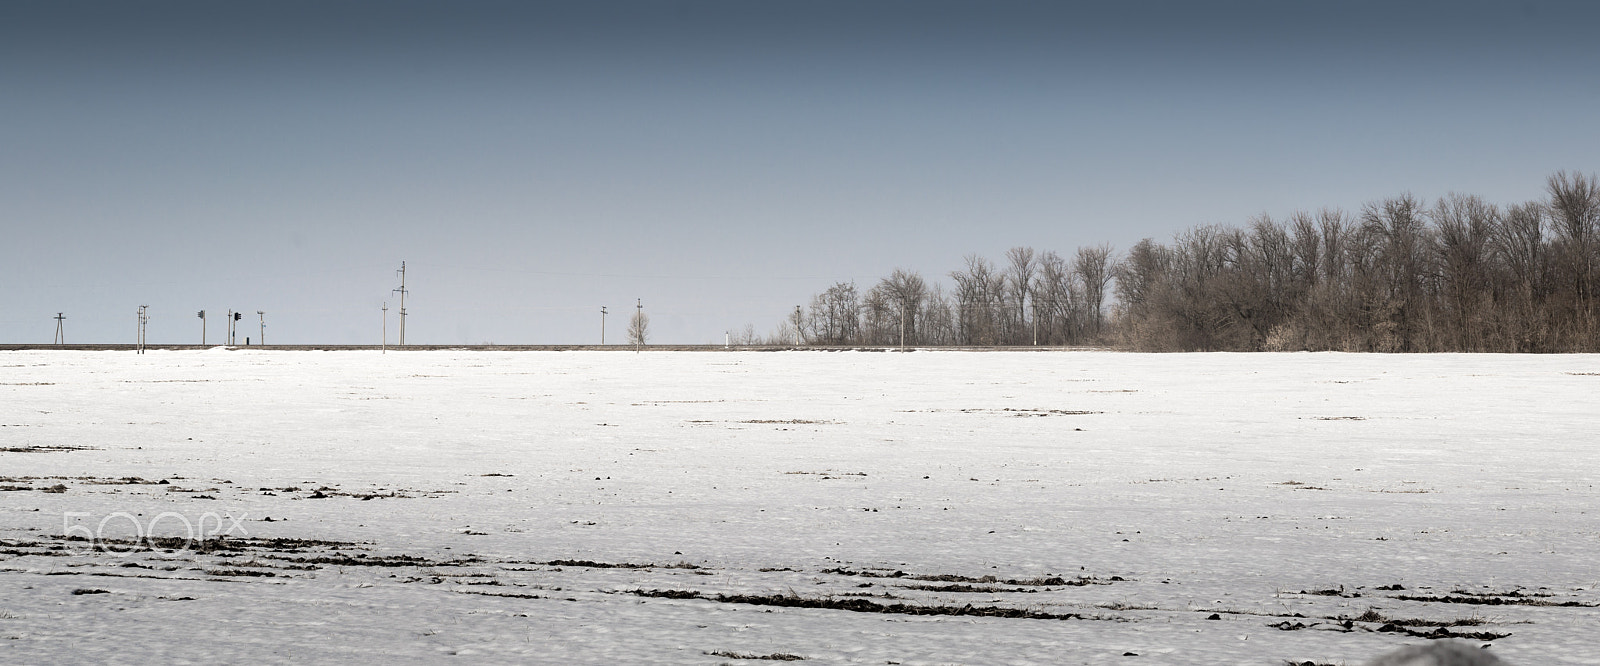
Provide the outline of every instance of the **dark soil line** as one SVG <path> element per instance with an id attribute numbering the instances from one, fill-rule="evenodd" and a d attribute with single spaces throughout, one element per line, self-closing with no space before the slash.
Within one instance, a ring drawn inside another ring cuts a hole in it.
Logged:
<path id="1" fill-rule="evenodd" d="M 1075 613 L 1056 614 L 1020 609 L 989 606 L 977 607 L 970 604 L 963 606 L 931 606 L 900 604 L 883 605 L 859 598 L 842 599 L 818 598 L 778 595 L 705 595 L 697 591 L 675 590 L 654 590 L 646 591 L 641 589 L 628 592 L 643 597 L 678 599 L 697 599 L 718 602 L 783 607 L 840 610 L 855 612 L 935 616 L 939 615 L 991 617 L 1052 620 L 1091 619 Z"/>
<path id="2" fill-rule="evenodd" d="M 147 574 L 126 574 L 107 572 L 87 572 L 85 575 L 105 577 L 128 578 L 138 578 L 162 580 L 203 581 L 208 579 L 179 576 L 167 576 Z"/>
<path id="3" fill-rule="evenodd" d="M 1354 617 L 1340 616 L 1334 617 L 1330 616 L 1325 618 L 1336 622 L 1359 622 L 1406 627 L 1443 627 L 1476 626 L 1484 624 L 1485 620 L 1478 618 L 1458 618 L 1451 620 L 1430 620 L 1418 618 L 1388 618 L 1374 608 L 1368 608 L 1363 614 Z"/>
<path id="4" fill-rule="evenodd" d="M 35 551 L 7 548 L 0 548 L 0 555 L 27 556 L 62 557 L 71 555 L 73 554 L 64 550 L 41 550 Z"/>
<path id="5" fill-rule="evenodd" d="M 869 571 L 859 571 L 842 568 L 824 569 L 820 573 L 859 577 L 901 579 L 935 582 L 993 584 L 1002 584 L 1018 586 L 1071 586 L 1108 585 L 1112 582 L 1124 582 L 1123 577 L 1114 576 L 1104 581 L 1092 578 L 1066 579 L 1058 576 L 1042 577 L 1030 579 L 999 579 L 994 576 L 972 577 L 948 574 L 930 575 L 913 575 L 899 570 L 889 573 L 880 573 Z"/>
<path id="6" fill-rule="evenodd" d="M 1274 617 L 1285 618 L 1308 619 L 1308 616 L 1300 613 L 1267 613 L 1251 611 L 1230 610 L 1220 609 L 1197 609 L 1193 612 L 1200 613 L 1209 613 L 1215 615 L 1237 615 L 1261 617 Z"/>
<path id="7" fill-rule="evenodd" d="M 1476 597 L 1451 595 L 1445 596 L 1424 596 L 1398 595 L 1392 598 L 1400 600 L 1436 603 L 1455 603 L 1459 604 L 1496 606 L 1505 605 L 1517 605 L 1547 607 L 1572 607 L 1593 608 L 1600 607 L 1600 604 L 1573 601 L 1563 602 L 1558 602 L 1535 598 L 1528 598 Z"/>
<path id="8" fill-rule="evenodd" d="M 273 555 L 261 555 L 265 558 L 308 565 L 388 567 L 456 567 L 479 562 L 474 559 L 468 559 L 448 561 L 435 561 L 413 556 L 403 555 L 363 557 L 352 557 L 341 554 L 335 554 L 331 556 L 299 557 L 289 557 Z"/>
<path id="9" fill-rule="evenodd" d="M 739 653 L 731 651 L 714 651 L 712 652 L 705 652 L 706 655 L 735 659 L 779 661 L 797 661 L 806 660 L 802 656 L 784 653 L 778 653 L 766 655 L 760 655 L 743 653 Z"/>
<path id="10" fill-rule="evenodd" d="M 643 569 L 654 569 L 658 568 L 671 569 L 684 569 L 688 570 L 699 569 L 699 566 L 684 562 L 682 563 L 662 565 L 657 564 L 607 563 L 583 560 L 553 560 L 546 562 L 538 563 L 546 566 L 596 568 Z"/>
<path id="11" fill-rule="evenodd" d="M 963 584 L 951 584 L 949 585 L 903 585 L 897 586 L 903 589 L 948 593 L 981 593 L 985 594 L 1006 593 L 1036 593 L 1040 590 L 1020 587 L 1011 588 L 983 585 L 976 586 Z"/>
<path id="12" fill-rule="evenodd" d="M 463 594 L 469 594 L 483 596 L 511 598 L 524 599 L 544 599 L 549 598 L 540 595 L 517 593 L 499 593 L 470 590 L 459 590 L 458 593 Z"/>
<path id="13" fill-rule="evenodd" d="M 1467 639 L 1491 641 L 1513 635 L 1509 633 L 1502 634 L 1489 632 L 1455 632 L 1443 627 L 1439 627 L 1430 632 L 1417 631 L 1392 623 L 1386 624 L 1375 630 L 1347 620 L 1329 625 L 1324 623 L 1314 622 L 1309 624 L 1285 621 L 1266 625 L 1281 631 L 1293 631 L 1325 627 L 1329 630 L 1350 633 L 1358 630 L 1371 632 L 1404 634 L 1413 637 L 1431 639 Z"/>
<path id="14" fill-rule="evenodd" d="M 1432 639 L 1449 639 L 1454 638 L 1490 641 L 1511 636 L 1511 633 L 1473 632 L 1455 632 L 1443 627 L 1439 627 L 1430 632 L 1416 631 L 1392 623 L 1384 625 L 1375 631 L 1386 633 L 1401 633 L 1413 637 Z"/>

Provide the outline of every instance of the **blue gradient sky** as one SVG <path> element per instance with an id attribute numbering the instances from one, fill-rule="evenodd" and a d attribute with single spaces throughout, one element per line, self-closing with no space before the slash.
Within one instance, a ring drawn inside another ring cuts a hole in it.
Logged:
<path id="1" fill-rule="evenodd" d="M 1015 244 L 1070 253 L 1076 246 L 1164 238 L 1197 223 L 1240 223 L 1257 214 L 1360 204 L 1405 191 L 1430 199 L 1455 189 L 1506 204 L 1539 197 L 1549 172 L 1600 169 L 1600 42 L 1592 33 L 1600 13 L 1592 3 L 975 3 L 907 2 L 261 3 L 71 2 L 0 3 L 0 343 L 50 341 L 56 311 L 66 311 L 69 342 L 132 342 L 137 305 L 151 306 L 151 342 L 198 343 L 197 309 L 215 312 L 208 341 L 220 341 L 222 310 L 266 311 L 271 343 L 374 343 L 400 260 L 410 266 L 409 343 L 595 343 L 601 305 L 625 313 L 642 297 L 658 342 L 721 342 L 723 331 L 754 323 L 761 332 L 835 280 L 869 284 L 898 266 L 940 279 L 970 252 L 995 258 Z M 612 316 L 609 340 L 622 339 L 624 318 Z"/>

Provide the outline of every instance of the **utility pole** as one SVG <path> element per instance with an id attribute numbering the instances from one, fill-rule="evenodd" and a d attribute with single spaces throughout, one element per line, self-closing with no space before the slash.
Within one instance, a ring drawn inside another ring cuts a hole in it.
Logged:
<path id="1" fill-rule="evenodd" d="M 385 301 L 382 306 L 383 316 L 383 331 L 382 344 L 379 352 L 386 355 L 387 337 L 387 313 L 388 309 Z"/>
<path id="2" fill-rule="evenodd" d="M 405 305 L 405 298 L 408 291 L 406 287 L 406 264 L 402 260 L 402 267 L 397 271 L 400 277 L 401 283 L 399 288 L 392 290 L 392 293 L 400 293 L 399 317 L 399 338 L 398 342 L 399 346 L 405 346 L 405 328 L 407 312 Z"/>
<path id="3" fill-rule="evenodd" d="M 53 318 L 57 321 L 55 333 L 54 344 L 60 345 L 64 345 L 64 328 L 63 323 L 65 318 L 63 313 L 60 312 Z"/>
<path id="4" fill-rule="evenodd" d="M 259 334 L 259 342 L 261 345 L 265 345 L 264 327 L 264 311 L 257 311 L 258 316 L 260 317 Z"/>
<path id="5" fill-rule="evenodd" d="M 905 350 L 906 318 L 906 309 L 902 303 L 900 322 L 900 347 L 901 351 Z"/>
<path id="6" fill-rule="evenodd" d="M 148 305 L 140 305 L 138 311 L 138 329 L 136 351 L 139 354 L 145 354 L 146 333 L 148 318 L 147 311 Z"/>
<path id="7" fill-rule="evenodd" d="M 601 310 L 602 318 L 602 326 L 600 340 L 601 347 L 605 345 L 606 322 L 607 308 L 606 306 L 602 306 Z"/>
<path id="8" fill-rule="evenodd" d="M 205 346 L 206 342 L 206 315 L 204 310 L 200 310 L 197 314 L 198 318 L 202 321 L 202 346 Z"/>
<path id="9" fill-rule="evenodd" d="M 796 305 L 795 311 L 794 322 L 796 330 L 796 346 L 802 346 L 805 344 L 802 327 L 802 323 L 803 319 L 802 310 L 800 305 Z"/>
<path id="10" fill-rule="evenodd" d="M 636 304 L 636 313 L 637 313 L 635 321 L 639 321 L 638 317 L 642 317 L 642 299 L 637 299 Z M 643 340 L 641 335 L 640 338 L 636 338 L 636 353 L 639 353 L 642 349 Z"/>

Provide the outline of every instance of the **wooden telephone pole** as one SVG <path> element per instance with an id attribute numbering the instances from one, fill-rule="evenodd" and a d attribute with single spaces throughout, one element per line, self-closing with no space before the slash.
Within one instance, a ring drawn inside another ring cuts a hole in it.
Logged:
<path id="1" fill-rule="evenodd" d="M 400 277 L 400 287 L 391 291 L 400 295 L 400 300 L 398 313 L 400 318 L 399 322 L 398 341 L 398 346 L 405 346 L 406 342 L 406 338 L 405 334 L 407 310 L 405 304 L 405 299 L 408 292 L 406 285 L 406 264 L 403 260 L 401 268 L 397 271 Z"/>
<path id="2" fill-rule="evenodd" d="M 148 320 L 147 305 L 140 305 L 138 311 L 138 326 L 136 350 L 138 354 L 145 354 L 146 334 Z"/>

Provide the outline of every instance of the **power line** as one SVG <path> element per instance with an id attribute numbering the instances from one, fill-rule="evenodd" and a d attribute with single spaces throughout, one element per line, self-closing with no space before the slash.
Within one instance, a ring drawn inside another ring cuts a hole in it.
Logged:
<path id="1" fill-rule="evenodd" d="M 507 273 L 561 277 L 615 278 L 663 280 L 689 280 L 742 281 L 746 282 L 756 280 L 806 280 L 810 281 L 839 279 L 839 275 L 770 275 L 749 273 L 745 274 L 701 275 L 627 274 L 582 272 L 545 271 L 510 268 L 497 268 L 482 266 L 467 266 L 447 264 L 437 264 L 425 262 L 426 266 L 456 270 L 484 272 Z M 849 279 L 874 279 L 874 276 L 853 276 Z"/>

